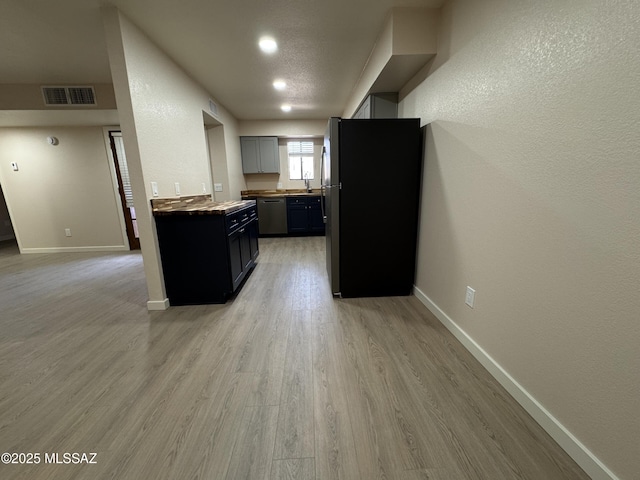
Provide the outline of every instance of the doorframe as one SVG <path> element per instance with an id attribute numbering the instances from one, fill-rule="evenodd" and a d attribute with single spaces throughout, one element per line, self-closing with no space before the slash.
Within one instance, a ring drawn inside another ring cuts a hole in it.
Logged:
<path id="1" fill-rule="evenodd" d="M 120 186 L 119 183 L 119 176 L 116 170 L 116 159 L 112 150 L 110 132 L 121 132 L 121 126 L 111 126 L 109 127 L 103 127 L 103 136 L 105 144 L 105 148 L 109 161 L 109 168 L 112 179 L 112 184 L 115 200 L 118 206 L 117 211 L 118 216 L 121 226 L 121 231 L 124 245 L 130 250 L 133 250 L 129 236 L 127 224 L 124 213 L 126 206 L 122 199 Z"/>
<path id="2" fill-rule="evenodd" d="M 0 242 L 8 241 L 12 240 L 19 246 L 18 238 L 11 211 L 8 203 L 6 197 L 6 193 L 2 186 L 2 182 L 0 178 L 0 201 L 2 201 L 6 207 L 8 214 L 8 219 L 10 223 L 11 229 L 13 235 L 8 237 L 0 237 Z"/>

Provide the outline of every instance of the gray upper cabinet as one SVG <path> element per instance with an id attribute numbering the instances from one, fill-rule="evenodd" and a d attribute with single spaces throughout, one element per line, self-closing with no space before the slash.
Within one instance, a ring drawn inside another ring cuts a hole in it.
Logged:
<path id="1" fill-rule="evenodd" d="M 354 114 L 352 118 L 355 119 L 367 119 L 371 118 L 371 113 L 370 109 L 371 105 L 371 97 L 367 96 L 356 112 Z"/>
<path id="2" fill-rule="evenodd" d="M 280 173 L 280 163 L 277 137 L 265 137 L 261 136 L 251 137 L 244 137 L 240 137 L 243 173 L 247 174 L 262 173 Z"/>
<path id="3" fill-rule="evenodd" d="M 397 101 L 398 97 L 397 93 L 379 93 L 369 95 L 363 102 L 352 118 L 357 119 L 390 118 L 397 118 Z"/>

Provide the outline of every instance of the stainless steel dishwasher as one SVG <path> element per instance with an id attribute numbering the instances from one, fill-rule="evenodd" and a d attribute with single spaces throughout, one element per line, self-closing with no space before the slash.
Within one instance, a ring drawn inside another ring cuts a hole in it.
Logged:
<path id="1" fill-rule="evenodd" d="M 284 197 L 259 197 L 257 200 L 257 205 L 259 224 L 259 235 L 269 235 L 288 234 L 287 215 L 287 211 L 286 202 Z"/>

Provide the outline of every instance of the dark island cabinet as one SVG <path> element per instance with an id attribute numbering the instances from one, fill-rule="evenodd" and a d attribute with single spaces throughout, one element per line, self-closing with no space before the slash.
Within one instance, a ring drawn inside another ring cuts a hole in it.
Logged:
<path id="1" fill-rule="evenodd" d="M 237 289 L 249 270 L 254 267 L 258 252 L 258 225 L 256 211 L 255 207 L 234 215 L 230 215 L 227 224 L 229 252 L 229 258 L 233 291 Z"/>
<path id="2" fill-rule="evenodd" d="M 225 303 L 238 289 L 255 264 L 259 253 L 258 244 L 258 226 L 256 209 L 255 205 L 228 214 L 195 215 L 164 215 L 155 217 L 166 290 L 171 305 L 185 305 L 219 303 Z"/>
<path id="3" fill-rule="evenodd" d="M 323 219 L 321 203 L 323 197 L 317 196 L 292 196 L 287 198 L 287 212 L 288 234 L 324 234 L 325 230 L 325 225 Z"/>

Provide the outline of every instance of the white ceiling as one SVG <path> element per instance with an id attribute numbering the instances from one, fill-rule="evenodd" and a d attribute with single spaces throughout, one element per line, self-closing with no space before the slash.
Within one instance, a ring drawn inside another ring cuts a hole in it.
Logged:
<path id="1" fill-rule="evenodd" d="M 397 6 L 441 7 L 443 0 L 56 0 L 0 0 L 0 84 L 78 84 L 111 83 L 111 79 L 100 11 L 101 5 L 115 5 L 238 119 L 322 119 L 341 114 L 383 26 L 385 18 L 391 8 Z M 273 36 L 279 44 L 279 51 L 271 56 L 264 55 L 257 47 L 259 37 L 266 34 Z M 271 84 L 276 77 L 286 80 L 289 87 L 283 92 L 275 91 Z M 293 109 L 289 114 L 280 110 L 281 103 L 291 104 Z"/>

